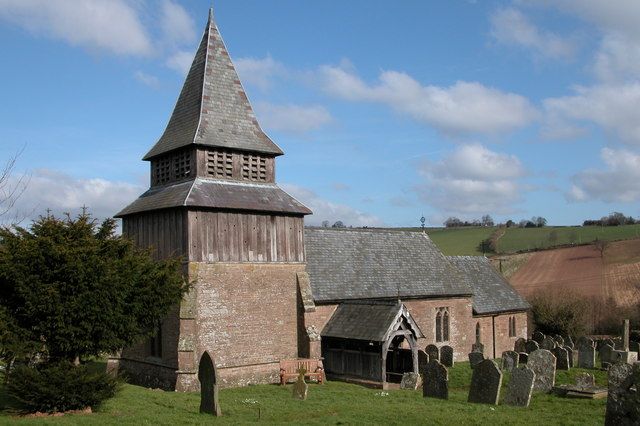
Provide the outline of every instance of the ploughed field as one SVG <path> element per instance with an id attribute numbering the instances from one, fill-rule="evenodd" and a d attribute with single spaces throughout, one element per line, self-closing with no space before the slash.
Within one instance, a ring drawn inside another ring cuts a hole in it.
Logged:
<path id="1" fill-rule="evenodd" d="M 219 395 L 223 417 L 217 418 L 199 413 L 199 394 L 167 392 L 126 385 L 116 397 L 108 401 L 95 413 L 86 415 L 78 414 L 44 418 L 16 418 L 5 411 L 0 413 L 0 424 L 97 424 L 118 425 L 161 424 L 241 424 L 258 422 L 262 423 L 321 424 L 359 424 L 514 425 L 604 425 L 606 399 L 594 400 L 574 399 L 544 394 L 534 394 L 529 408 L 466 403 L 471 377 L 471 369 L 466 361 L 449 369 L 449 400 L 424 399 L 421 391 L 391 390 L 386 392 L 357 385 L 331 381 L 324 385 L 309 384 L 308 400 L 304 401 L 292 400 L 292 386 L 260 385 L 234 389 L 223 389 Z M 556 383 L 565 384 L 574 383 L 576 374 L 586 371 L 595 375 L 597 384 L 606 387 L 606 371 L 575 369 L 556 373 Z M 505 372 L 501 392 L 504 399 L 508 376 Z M 0 406 L 7 401 L 0 384 Z"/>
<path id="2" fill-rule="evenodd" d="M 640 302 L 640 239 L 635 239 L 609 243 L 603 254 L 592 245 L 542 251 L 513 257 L 503 257 L 503 268 L 507 269 L 510 263 L 518 262 L 517 269 L 508 273 L 510 283 L 524 296 L 528 297 L 539 291 L 570 290 L 583 295 L 615 300 L 619 306 L 626 306 Z"/>

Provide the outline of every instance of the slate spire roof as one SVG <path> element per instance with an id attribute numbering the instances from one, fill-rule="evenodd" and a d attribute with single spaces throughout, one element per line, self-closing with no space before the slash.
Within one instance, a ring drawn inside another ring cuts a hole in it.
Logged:
<path id="1" fill-rule="evenodd" d="M 213 10 L 210 9 L 208 21 L 201 41 L 170 119 L 162 136 L 143 159 L 147 160 L 173 150 L 194 144 L 222 148 L 250 151 L 273 155 L 283 155 L 282 151 L 264 132 L 260 127 L 228 53 L 213 16 Z"/>

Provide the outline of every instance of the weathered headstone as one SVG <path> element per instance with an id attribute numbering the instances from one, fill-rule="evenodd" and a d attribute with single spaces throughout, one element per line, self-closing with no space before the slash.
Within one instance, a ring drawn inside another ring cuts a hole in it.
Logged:
<path id="1" fill-rule="evenodd" d="M 514 344 L 514 351 L 517 352 L 521 353 L 522 352 L 526 352 L 526 339 L 525 339 L 521 337 L 517 339 Z"/>
<path id="2" fill-rule="evenodd" d="M 565 346 L 567 346 L 571 348 L 572 349 L 576 348 L 575 347 L 574 343 L 571 337 L 567 335 L 567 336 L 564 337 L 565 342 Z"/>
<path id="3" fill-rule="evenodd" d="M 603 344 L 600 349 L 599 352 L 600 359 L 602 363 L 611 363 L 615 360 L 613 354 L 614 350 L 613 346 L 612 346 L 608 344 Z"/>
<path id="4" fill-rule="evenodd" d="M 473 369 L 480 363 L 484 360 L 484 356 L 482 353 L 478 352 L 472 352 L 468 354 L 470 366 L 472 370 Z"/>
<path id="5" fill-rule="evenodd" d="M 508 405 L 528 407 L 530 403 L 532 393 L 535 379 L 535 372 L 526 366 L 521 366 L 512 371 L 506 395 L 503 402 Z"/>
<path id="6" fill-rule="evenodd" d="M 418 372 L 423 373 L 429 361 L 429 357 L 426 353 L 426 352 L 422 350 L 418 350 Z"/>
<path id="7" fill-rule="evenodd" d="M 536 341 L 532 340 L 527 340 L 526 345 L 525 343 L 526 353 L 528 353 L 529 354 L 539 349 L 539 345 Z"/>
<path id="8" fill-rule="evenodd" d="M 297 380 L 294 384 L 293 389 L 293 398 L 301 400 L 306 400 L 308 392 L 308 384 L 306 383 L 304 378 L 306 371 L 302 366 L 298 372 L 299 373 Z"/>
<path id="9" fill-rule="evenodd" d="M 448 399 L 448 370 L 437 360 L 431 360 L 426 367 L 423 374 L 423 397 L 429 397 L 443 399 Z"/>
<path id="10" fill-rule="evenodd" d="M 595 380 L 593 375 L 588 373 L 578 373 L 575 378 L 575 382 L 577 387 L 586 389 L 595 387 Z"/>
<path id="11" fill-rule="evenodd" d="M 633 366 L 623 363 L 616 363 L 609 368 L 608 379 L 608 394 L 605 419 L 605 426 L 640 425 L 640 363 L 637 363 Z M 632 389 L 635 385 L 636 389 Z"/>
<path id="12" fill-rule="evenodd" d="M 565 348 L 561 347 L 557 347 L 551 351 L 556 358 L 556 370 L 569 370 L 570 366 L 569 361 L 568 352 Z"/>
<path id="13" fill-rule="evenodd" d="M 481 342 L 477 342 L 473 344 L 472 345 L 472 352 L 478 352 L 484 354 L 484 344 L 480 343 Z"/>
<path id="14" fill-rule="evenodd" d="M 581 336 L 576 343 L 576 345 L 578 349 L 582 347 L 595 347 L 594 341 L 590 338 L 585 336 Z"/>
<path id="15" fill-rule="evenodd" d="M 583 346 L 578 348 L 578 367 L 591 369 L 595 368 L 595 347 Z"/>
<path id="16" fill-rule="evenodd" d="M 540 349 L 530 354 L 527 366 L 535 372 L 534 390 L 539 391 L 547 392 L 551 391 L 555 383 L 556 360 L 554 355 L 549 350 Z"/>
<path id="17" fill-rule="evenodd" d="M 520 354 L 519 352 L 519 365 L 525 364 L 527 363 L 529 354 L 525 352 L 521 352 Z"/>
<path id="18" fill-rule="evenodd" d="M 565 339 L 560 335 L 557 334 L 553 335 L 553 337 L 554 341 L 555 339 L 556 345 L 561 347 L 565 346 Z"/>
<path id="19" fill-rule="evenodd" d="M 514 351 L 504 351 L 502 354 L 502 364 L 501 366 L 503 371 L 507 371 L 511 372 L 514 369 L 518 367 L 519 361 L 519 354 Z"/>
<path id="20" fill-rule="evenodd" d="M 200 381 L 201 395 L 200 412 L 211 414 L 215 416 L 221 416 L 221 410 L 218 401 L 218 386 L 216 382 L 216 372 L 212 357 L 205 351 L 200 359 L 198 371 L 198 380 Z"/>
<path id="21" fill-rule="evenodd" d="M 569 367 L 572 368 L 574 367 L 574 357 L 575 359 L 574 353 L 574 349 L 568 346 L 564 346 L 564 348 L 567 352 L 568 358 Z"/>
<path id="22" fill-rule="evenodd" d="M 536 341 L 539 344 L 541 344 L 545 337 L 545 336 L 542 332 L 538 331 L 537 331 L 532 334 L 532 340 Z"/>
<path id="23" fill-rule="evenodd" d="M 447 345 L 441 347 L 440 352 L 440 360 L 443 365 L 448 368 L 453 367 L 454 365 L 454 351 L 452 347 Z"/>
<path id="24" fill-rule="evenodd" d="M 411 390 L 415 390 L 418 388 L 420 376 L 419 373 L 409 372 L 407 373 L 403 373 L 400 385 L 400 389 Z"/>
<path id="25" fill-rule="evenodd" d="M 545 349 L 551 351 L 556 348 L 557 344 L 553 337 L 547 336 L 546 336 L 543 340 L 540 345 L 540 349 Z"/>
<path id="26" fill-rule="evenodd" d="M 425 351 L 428 356 L 429 356 L 429 360 L 440 360 L 440 351 L 439 349 L 436 345 L 430 344 L 426 346 Z"/>
<path id="27" fill-rule="evenodd" d="M 502 373 L 493 360 L 487 359 L 480 363 L 474 368 L 468 398 L 468 402 L 477 403 L 482 403 L 496 405 L 498 404 L 502 379 Z"/>

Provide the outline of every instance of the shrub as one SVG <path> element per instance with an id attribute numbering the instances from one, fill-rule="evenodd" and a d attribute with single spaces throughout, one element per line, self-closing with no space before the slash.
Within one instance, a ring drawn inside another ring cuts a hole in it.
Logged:
<path id="1" fill-rule="evenodd" d="M 569 292 L 559 292 L 541 292 L 534 295 L 531 300 L 533 321 L 535 329 L 547 334 L 557 334 L 567 336 L 578 337 L 584 335 L 588 328 L 589 314 L 589 304 L 587 300 Z"/>
<path id="2" fill-rule="evenodd" d="M 9 379 L 7 385 L 7 393 L 27 412 L 45 412 L 49 413 L 83 409 L 87 407 L 94 409 L 99 406 L 101 402 L 115 395 L 119 387 L 119 380 L 105 373 L 93 371 L 86 365 L 75 366 L 67 361 L 49 364 L 43 364 L 32 367 L 25 365 L 20 365 L 13 368 L 9 374 Z"/>

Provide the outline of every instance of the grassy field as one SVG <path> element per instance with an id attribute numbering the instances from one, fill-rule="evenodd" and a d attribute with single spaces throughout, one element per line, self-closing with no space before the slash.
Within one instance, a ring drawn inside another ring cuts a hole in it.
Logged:
<path id="1" fill-rule="evenodd" d="M 587 400 L 564 398 L 553 395 L 535 394 L 529 408 L 472 404 L 466 402 L 471 375 L 469 365 L 465 361 L 450 369 L 450 400 L 423 399 L 420 391 L 389 390 L 386 395 L 377 390 L 339 382 L 329 382 L 324 385 L 309 384 L 309 398 L 302 402 L 291 398 L 292 386 L 262 385 L 222 390 L 220 397 L 223 417 L 215 418 L 198 413 L 199 394 L 156 391 L 126 384 L 116 397 L 108 401 L 94 414 L 43 418 L 18 418 L 4 411 L 0 415 L 0 424 L 99 424 L 112 425 L 135 424 L 241 424 L 257 422 L 269 423 L 340 424 L 423 424 L 505 425 L 509 424 L 582 425 L 600 425 L 604 424 L 605 400 Z M 558 372 L 556 383 L 572 383 L 576 374 L 585 370 L 573 369 L 569 372 Z M 606 386 L 606 372 L 595 371 L 598 385 Z M 505 394 L 508 377 L 504 378 L 501 394 Z M 7 402 L 0 387 L 0 405 Z"/>
<path id="2" fill-rule="evenodd" d="M 596 226 L 584 227 L 580 226 L 529 228 L 506 228 L 504 233 L 498 241 L 498 254 L 507 254 L 544 249 L 574 244 L 578 245 L 590 243 L 597 239 L 611 241 L 640 238 L 640 225 L 626 225 L 614 227 L 600 227 Z M 429 236 L 445 255 L 483 255 L 480 249 L 480 243 L 491 236 L 498 228 L 494 227 L 464 227 L 462 228 L 427 228 L 426 231 Z M 403 228 L 404 230 L 421 231 L 421 228 Z"/>

